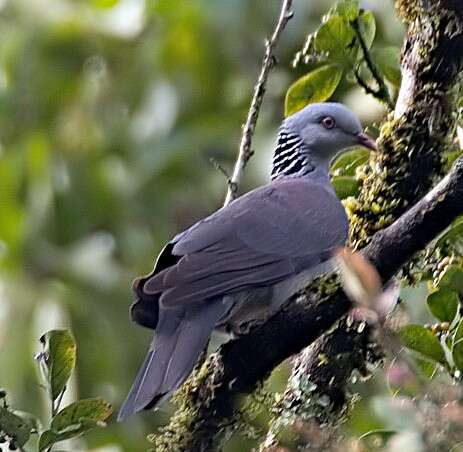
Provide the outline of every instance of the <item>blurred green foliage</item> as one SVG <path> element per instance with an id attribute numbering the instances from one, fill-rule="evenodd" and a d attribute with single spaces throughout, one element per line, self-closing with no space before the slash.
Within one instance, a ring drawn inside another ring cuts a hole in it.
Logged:
<path id="1" fill-rule="evenodd" d="M 43 416 L 47 411 L 46 394 L 36 390 L 36 371 L 31 358 L 37 350 L 36 339 L 49 329 L 71 328 L 79 347 L 75 376 L 70 379 L 69 398 L 102 396 L 117 408 L 122 402 L 148 345 L 150 333 L 131 324 L 127 313 L 131 301 L 130 282 L 135 276 L 149 271 L 164 240 L 221 205 L 226 188 L 223 176 L 209 164 L 210 156 L 231 170 L 239 142 L 240 132 L 262 57 L 264 39 L 271 30 L 281 2 L 274 0 L 0 0 L 0 385 L 7 388 L 13 407 Z M 303 77 L 336 65 L 341 68 L 327 95 L 352 107 L 366 124 L 381 120 L 384 108 L 353 83 L 353 68 L 366 75 L 356 45 L 348 53 L 336 54 L 337 46 L 329 52 L 331 28 L 343 30 L 350 40 L 353 36 L 342 20 L 332 18 L 350 14 L 355 18 L 360 11 L 332 10 L 330 18 L 320 19 L 329 6 L 325 0 L 294 1 L 295 13 L 277 49 L 279 65 L 272 73 L 254 141 L 255 155 L 247 171 L 244 191 L 267 179 L 275 133 L 283 115 L 285 94 L 289 86 Z M 368 46 L 375 39 L 373 54 L 392 91 L 401 78 L 397 71 L 397 48 L 401 45 L 402 31 L 388 2 L 364 1 L 361 5 L 375 14 L 364 13 L 361 28 Z M 72 443 L 71 450 L 140 451 L 149 447 L 144 436 L 165 422 L 172 408 L 168 405 L 156 414 L 144 413 L 121 425 L 111 421 L 106 429 L 91 431 L 86 440 Z M 355 168 L 365 161 L 366 155 L 353 151 L 350 160 L 333 168 L 343 197 L 356 193 Z M 364 404 L 355 412 L 350 428 L 357 435 L 387 425 L 372 414 L 375 409 Z M 308 35 L 319 30 L 314 49 L 319 55 L 292 69 L 291 62 Z M 256 439 L 234 436 L 226 450 L 248 450 L 256 444 Z M 273 391 L 282 390 L 288 372 L 284 365 L 275 371 L 268 387 Z M 261 429 L 268 414 L 264 408 L 251 422 Z M 413 297 L 424 302 L 426 296 L 415 290 Z M 417 323 L 429 314 L 419 311 Z M 374 386 L 370 392 L 381 394 L 381 390 Z M 357 422 L 362 415 L 369 422 Z"/>

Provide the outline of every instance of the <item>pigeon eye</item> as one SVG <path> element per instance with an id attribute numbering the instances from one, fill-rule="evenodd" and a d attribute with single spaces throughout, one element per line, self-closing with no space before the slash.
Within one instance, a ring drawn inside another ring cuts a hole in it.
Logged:
<path id="1" fill-rule="evenodd" d="M 330 129 L 334 128 L 335 124 L 336 124 L 334 118 L 330 116 L 328 116 L 324 118 L 323 117 L 322 122 L 323 126 L 327 129 Z"/>

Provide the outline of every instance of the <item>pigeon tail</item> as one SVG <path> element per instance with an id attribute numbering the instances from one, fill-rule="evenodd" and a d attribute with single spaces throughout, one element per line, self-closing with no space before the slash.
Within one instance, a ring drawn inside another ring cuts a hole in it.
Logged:
<path id="1" fill-rule="evenodd" d="M 221 300 L 210 300 L 198 306 L 179 309 L 161 310 L 158 324 L 149 350 L 127 397 L 118 414 L 118 422 L 122 421 L 131 415 L 142 410 L 156 407 L 163 401 L 169 398 L 172 394 L 186 379 L 191 372 L 200 354 L 204 348 L 217 322 L 224 314 L 226 309 Z"/>

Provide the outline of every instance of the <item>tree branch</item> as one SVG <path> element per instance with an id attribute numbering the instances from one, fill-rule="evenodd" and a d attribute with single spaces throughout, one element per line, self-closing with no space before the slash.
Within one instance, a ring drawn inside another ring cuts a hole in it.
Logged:
<path id="1" fill-rule="evenodd" d="M 424 10 L 416 1 L 400 0 L 396 3 L 401 16 L 409 23 L 402 55 L 402 69 L 403 79 L 393 119 L 383 124 L 379 145 L 379 152 L 373 154 L 371 161 L 364 171 L 361 193 L 357 200 L 348 204 L 351 222 L 350 235 L 351 243 L 357 247 L 364 246 L 375 232 L 390 224 L 403 213 L 405 209 L 423 195 L 437 175 L 441 174 L 441 159 L 452 138 L 457 110 L 455 91 L 463 65 L 463 19 L 461 7 L 450 0 L 441 0 L 431 3 Z M 366 363 L 378 362 L 378 350 L 367 329 L 357 331 L 358 323 L 347 327 L 345 321 L 341 321 L 328 335 L 321 337 L 296 360 L 283 398 L 276 407 L 275 422 L 271 422 L 271 427 L 263 450 L 271 450 L 278 442 L 279 430 L 300 426 L 300 421 L 311 416 L 331 425 L 337 424 L 349 403 L 346 390 L 353 369 L 366 369 Z M 343 372 L 329 363 L 336 362 L 338 355 L 343 357 Z M 316 401 L 327 394 L 331 401 L 322 408 Z M 318 387 L 314 393 L 308 393 L 303 389 L 312 386 Z M 346 352 L 346 343 L 355 344 L 350 353 Z M 361 45 L 368 66 L 368 49 Z M 360 30 L 353 25 L 361 44 Z M 324 364 L 320 367 L 319 356 L 324 356 Z M 289 418 L 293 421 L 287 421 L 283 427 L 280 420 Z M 389 256 L 384 256 L 383 266 L 387 264 Z"/>
<path id="2" fill-rule="evenodd" d="M 307 450 L 337 450 L 329 445 L 338 424 L 334 419 L 341 420 L 350 406 L 345 391 L 346 382 L 351 380 L 353 371 L 357 370 L 362 375 L 368 374 L 365 364 L 366 360 L 375 362 L 382 359 L 382 352 L 370 341 L 371 327 L 365 323 L 355 322 L 349 317 L 344 316 L 335 327 L 324 334 L 301 352 L 294 360 L 292 372 L 283 395 L 275 403 L 272 410 L 272 416 L 266 436 L 259 448 L 259 452 L 275 452 L 279 450 L 281 437 L 288 433 L 295 439 L 293 443 L 298 444 L 299 432 L 303 431 L 303 443 L 307 445 Z M 315 435 L 307 434 L 315 428 Z"/>
<path id="3" fill-rule="evenodd" d="M 371 95 L 381 101 L 385 100 L 380 97 L 379 91 L 376 91 L 368 85 L 368 84 L 361 76 L 359 68 L 358 68 L 353 71 L 356 82 L 362 87 L 367 94 Z"/>
<path id="4" fill-rule="evenodd" d="M 395 2 L 399 12 L 408 24 L 402 55 L 402 83 L 393 119 L 384 123 L 379 141 L 379 152 L 374 153 L 362 176 L 363 182 L 359 198 L 348 206 L 351 221 L 350 234 L 351 243 L 357 247 L 364 246 L 375 232 L 390 224 L 428 190 L 433 179 L 442 172 L 442 157 L 452 139 L 457 109 L 455 91 L 463 65 L 463 20 L 461 6 L 450 0 L 438 0 L 423 8 L 419 1 L 400 1 Z M 367 330 L 356 332 L 356 325 L 346 328 L 346 321 L 340 322 L 330 334 L 321 338 L 300 356 L 293 368 L 283 399 L 276 408 L 277 415 L 271 425 L 269 435 L 265 443 L 274 446 L 278 439 L 277 427 L 281 429 L 279 420 L 292 416 L 296 428 L 300 422 L 299 411 L 291 410 L 290 405 L 303 405 L 305 419 L 310 414 L 326 423 L 337 424 L 349 403 L 346 390 L 353 369 L 366 369 L 366 362 L 377 361 L 378 351 L 374 357 L 369 351 L 377 348 Z M 331 395 L 331 403 L 323 410 L 315 402 L 325 394 Z M 345 373 L 340 373 L 335 366 L 330 366 L 337 356 L 343 356 Z M 316 393 L 303 393 L 308 383 L 317 387 Z M 356 343 L 349 356 L 345 347 L 345 343 Z M 323 366 L 319 366 L 319 355 L 326 357 Z M 361 46 L 367 61 L 368 55 L 366 46 Z M 284 429 L 292 429 L 291 422 L 286 422 Z M 295 403 L 295 393 L 301 400 Z"/>
<path id="5" fill-rule="evenodd" d="M 183 387 L 178 397 L 182 404 L 162 433 L 152 438 L 157 451 L 216 450 L 224 432 L 233 422 L 235 397 L 239 394 L 249 393 L 268 376 L 272 369 L 285 359 L 307 346 L 325 332 L 351 308 L 351 304 L 337 282 L 333 282 L 322 294 L 308 289 L 305 295 L 292 298 L 283 309 L 262 325 L 236 340 L 224 344 Z M 374 264 L 384 281 L 390 278 L 417 252 L 423 249 L 439 232 L 443 230 L 459 215 L 463 213 L 463 159 L 459 159 L 446 177 L 425 197 L 388 228 L 375 234 L 370 243 L 362 252 Z"/>
<path id="6" fill-rule="evenodd" d="M 243 127 L 243 131 L 239 149 L 239 153 L 235 164 L 232 176 L 228 184 L 228 188 L 224 206 L 232 201 L 237 197 L 239 188 L 243 177 L 244 170 L 252 154 L 251 144 L 255 128 L 266 89 L 267 82 L 270 71 L 274 66 L 276 62 L 274 51 L 282 33 L 288 21 L 292 18 L 293 14 L 291 11 L 292 4 L 292 0 L 283 0 L 279 17 L 276 26 L 270 39 L 266 41 L 266 50 L 258 80 L 254 88 L 254 93 L 248 113 L 246 121 Z"/>

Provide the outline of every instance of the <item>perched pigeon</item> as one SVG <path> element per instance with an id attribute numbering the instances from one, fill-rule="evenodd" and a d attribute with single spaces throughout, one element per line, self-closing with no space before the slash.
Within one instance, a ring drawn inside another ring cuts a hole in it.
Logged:
<path id="1" fill-rule="evenodd" d="M 274 313 L 283 302 L 313 279 L 332 268 L 332 252 L 345 243 L 348 231 L 347 218 L 342 205 L 336 196 L 329 179 L 329 163 L 342 150 L 359 144 L 375 150 L 375 142 L 363 132 L 358 118 L 341 103 L 311 104 L 285 120 L 280 129 L 274 155 L 271 182 L 250 192 L 174 237 L 162 250 L 151 273 L 133 282 L 137 299 L 131 310 L 132 319 L 139 324 L 155 330 L 153 341 L 128 396 L 119 413 L 119 421 L 140 410 L 154 407 L 168 398 L 188 377 L 214 329 L 222 329 L 239 334 Z"/>

